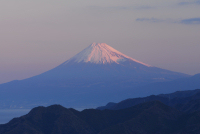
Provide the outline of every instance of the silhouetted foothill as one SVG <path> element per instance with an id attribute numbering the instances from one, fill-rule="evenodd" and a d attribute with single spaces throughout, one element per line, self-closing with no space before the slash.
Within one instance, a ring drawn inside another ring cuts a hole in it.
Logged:
<path id="1" fill-rule="evenodd" d="M 142 134 L 170 134 L 168 133 L 179 134 L 193 133 L 195 134 L 200 133 L 200 112 L 198 111 L 187 114 L 179 111 L 174 108 L 168 106 L 159 101 L 151 101 L 143 103 L 128 108 L 117 110 L 103 110 L 87 109 L 80 112 L 76 110 L 72 109 L 68 109 L 63 107 L 59 105 L 54 105 L 47 107 L 37 107 L 31 110 L 28 114 L 18 118 L 13 119 L 8 123 L 0 126 L 0 133 L 3 134 L 42 134 L 106 134 Z"/>

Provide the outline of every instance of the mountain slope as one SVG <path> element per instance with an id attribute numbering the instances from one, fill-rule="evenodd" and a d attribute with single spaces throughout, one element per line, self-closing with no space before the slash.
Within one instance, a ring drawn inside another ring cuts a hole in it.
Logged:
<path id="1" fill-rule="evenodd" d="M 176 130 L 176 126 L 174 126 L 176 122 L 176 121 L 181 115 L 181 113 L 180 113 L 174 109 L 167 106 L 158 101 L 151 101 L 153 102 L 148 102 L 138 105 L 134 106 L 140 109 L 142 105 L 142 107 L 147 107 L 143 111 L 133 118 L 130 119 L 122 123 L 120 123 L 114 126 L 109 127 L 99 133 L 102 134 L 112 134 L 110 133 L 119 134 L 160 134 L 158 133 L 167 134 L 172 133 Z"/>
<path id="2" fill-rule="evenodd" d="M 33 109 L 26 115 L 19 118 L 15 118 L 9 122 L 10 123 L 4 125 L 0 125 L 0 133 L 3 134 L 54 134 L 58 134 L 62 133 L 71 134 L 93 134 L 95 133 L 94 129 L 90 127 L 87 123 L 79 118 L 69 110 L 59 105 L 53 105 L 55 106 L 47 107 L 48 108 L 42 107 L 38 107 Z"/>
<path id="3" fill-rule="evenodd" d="M 40 105 L 61 104 L 67 107 L 82 108 L 96 107 L 104 104 L 111 101 L 115 101 L 116 102 L 127 98 L 136 96 L 141 95 L 146 95 L 146 92 L 141 92 L 137 87 L 156 82 L 161 82 L 173 80 L 175 79 L 189 77 L 188 75 L 154 67 L 129 57 L 123 54 L 111 47 L 104 43 L 94 43 L 73 57 L 57 67 L 53 69 L 36 76 L 26 79 L 18 81 L 14 81 L 3 84 L 0 85 L 0 100 L 2 104 L 0 108 L 31 108 Z M 148 91 L 150 94 L 154 93 L 154 88 Z M 159 93 L 163 93 L 160 89 Z M 175 92 L 178 89 L 174 89 Z"/>

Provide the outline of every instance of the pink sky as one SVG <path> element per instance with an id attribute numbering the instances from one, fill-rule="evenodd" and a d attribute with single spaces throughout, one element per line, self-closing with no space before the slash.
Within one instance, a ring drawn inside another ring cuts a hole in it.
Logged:
<path id="1" fill-rule="evenodd" d="M 94 42 L 105 43 L 119 51 L 135 59 L 150 65 L 170 70 L 189 74 L 193 75 L 200 72 L 200 37 L 199 33 L 200 29 L 200 0 L 163 0 L 158 2 L 155 0 L 143 0 L 139 1 L 133 0 L 108 0 L 96 1 L 88 0 L 66 1 L 62 0 L 58 1 L 50 0 L 31 1 L 23 0 L 19 1 L 9 0 L 10 1 L 2 0 L 0 3 L 0 39 L 1 43 L 0 48 L 0 83 L 2 83 L 17 79 L 24 79 L 39 74 L 55 67 L 64 62 Z"/>

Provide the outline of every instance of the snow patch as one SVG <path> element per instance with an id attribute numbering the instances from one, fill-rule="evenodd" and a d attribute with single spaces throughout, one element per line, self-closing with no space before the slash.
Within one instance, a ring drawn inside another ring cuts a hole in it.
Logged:
<path id="1" fill-rule="evenodd" d="M 136 60 L 120 52 L 108 45 L 104 43 L 94 43 L 92 44 L 76 55 L 64 63 L 65 64 L 66 64 L 71 61 L 79 63 L 82 62 L 88 62 L 92 63 L 101 64 L 115 63 L 119 64 L 119 63 L 124 61 L 131 60 L 133 61 L 144 65 L 150 67 L 150 65 L 144 63 Z"/>

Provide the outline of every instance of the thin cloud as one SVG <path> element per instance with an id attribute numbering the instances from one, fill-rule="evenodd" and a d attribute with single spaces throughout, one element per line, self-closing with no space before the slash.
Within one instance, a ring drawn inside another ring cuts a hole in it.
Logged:
<path id="1" fill-rule="evenodd" d="M 200 18 L 189 18 L 191 19 L 187 19 L 181 20 L 182 25 L 183 24 L 200 24 Z"/>
<path id="2" fill-rule="evenodd" d="M 195 24 L 200 24 L 200 18 L 193 18 L 178 20 L 172 20 L 166 19 L 166 20 L 155 18 L 137 18 L 136 21 L 141 22 L 145 22 L 158 23 L 162 23 L 160 22 L 164 23 L 162 22 L 167 23 L 173 23 L 186 24 L 190 25 L 194 24 L 197 25 Z"/>
<path id="3" fill-rule="evenodd" d="M 182 2 L 178 3 L 178 5 L 200 5 L 200 0 L 196 0 L 194 1 Z"/>
<path id="4" fill-rule="evenodd" d="M 137 18 L 136 21 L 145 22 L 153 22 L 154 23 L 165 22 L 166 20 L 159 19 L 155 18 Z"/>
<path id="5" fill-rule="evenodd" d="M 92 10 L 144 10 L 151 9 L 155 9 L 155 7 L 145 6 L 136 7 L 132 6 L 112 6 L 108 7 L 96 6 L 89 6 L 88 8 Z"/>

